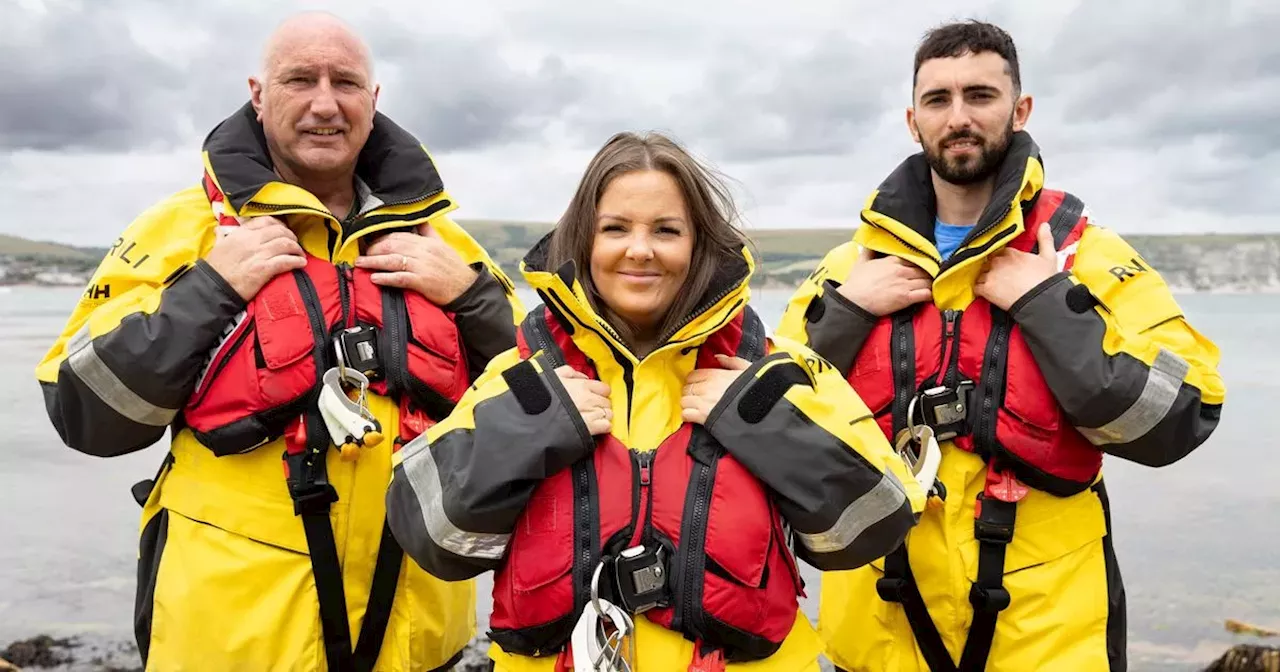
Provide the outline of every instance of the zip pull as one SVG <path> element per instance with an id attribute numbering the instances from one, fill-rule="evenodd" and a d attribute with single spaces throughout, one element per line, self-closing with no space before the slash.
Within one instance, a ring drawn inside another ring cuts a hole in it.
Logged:
<path id="1" fill-rule="evenodd" d="M 653 460 L 653 451 L 637 452 L 637 460 L 639 464 L 639 477 L 641 486 L 649 486 L 651 483 L 651 468 Z"/>
<path id="2" fill-rule="evenodd" d="M 944 337 L 949 339 L 955 335 L 955 327 L 959 313 L 959 310 L 949 309 L 943 310 L 944 326 Z"/>

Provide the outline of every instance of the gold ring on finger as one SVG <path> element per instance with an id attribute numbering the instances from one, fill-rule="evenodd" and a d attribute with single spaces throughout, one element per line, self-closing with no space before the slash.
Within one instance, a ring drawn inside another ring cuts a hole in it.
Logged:
<path id="1" fill-rule="evenodd" d="M 401 267 L 401 271 L 407 271 L 408 263 L 409 261 L 407 255 L 401 255 L 402 262 Z"/>

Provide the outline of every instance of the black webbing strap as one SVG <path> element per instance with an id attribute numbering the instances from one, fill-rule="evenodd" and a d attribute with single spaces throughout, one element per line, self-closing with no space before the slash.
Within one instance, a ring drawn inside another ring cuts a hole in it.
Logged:
<path id="1" fill-rule="evenodd" d="M 906 545 L 902 544 L 885 558 L 885 576 L 877 582 L 877 592 L 884 601 L 901 603 L 917 643 L 926 662 L 932 672 L 954 672 L 956 668 L 929 613 L 915 580 L 907 556 Z"/>
<path id="2" fill-rule="evenodd" d="M 370 672 L 377 659 L 389 620 L 404 553 L 385 522 L 375 567 L 368 604 L 358 643 L 353 652 L 341 566 L 329 514 L 330 505 L 338 499 L 336 491 L 327 481 L 325 459 L 330 445 L 328 431 L 318 412 L 305 415 L 307 441 L 304 452 L 284 455 L 289 475 L 288 483 L 296 514 L 301 518 L 308 547 L 317 594 L 328 670 L 332 672 Z"/>
<path id="3" fill-rule="evenodd" d="M 969 592 L 974 611 L 973 619 L 959 665 L 955 664 L 929 614 L 910 567 L 904 543 L 885 557 L 885 576 L 877 582 L 877 592 L 884 601 L 901 603 L 920 650 L 932 672 L 980 672 L 985 669 L 994 635 L 999 612 L 1008 607 L 1010 602 L 1009 594 L 1003 586 L 1004 564 L 1006 550 L 1013 537 L 1016 504 L 979 495 L 980 514 L 975 518 L 975 537 L 979 544 L 977 577 Z"/>
<path id="4" fill-rule="evenodd" d="M 378 657 L 389 620 L 399 578 L 404 553 L 391 531 L 389 523 L 384 522 L 383 530 L 373 576 L 366 612 L 354 654 L 354 661 L 357 672 L 371 672 Z"/>
<path id="5" fill-rule="evenodd" d="M 970 592 L 970 601 L 974 610 L 973 619 L 958 669 L 963 672 L 984 670 L 993 640 L 999 612 L 1010 606 L 1010 596 L 1003 584 L 1006 550 L 1013 537 L 1017 503 L 1003 501 L 980 494 L 977 501 L 982 510 L 975 520 L 975 537 L 979 544 L 977 575 Z"/>
<path id="6" fill-rule="evenodd" d="M 341 568 L 329 516 L 330 505 L 338 499 L 336 491 L 327 481 L 326 458 L 330 442 L 327 428 L 318 412 L 310 412 L 304 415 L 306 439 L 303 451 L 295 454 L 285 453 L 289 490 L 294 503 L 295 514 L 301 518 L 308 547 L 318 598 L 319 612 L 328 668 L 334 672 L 354 672 L 350 633 Z"/>

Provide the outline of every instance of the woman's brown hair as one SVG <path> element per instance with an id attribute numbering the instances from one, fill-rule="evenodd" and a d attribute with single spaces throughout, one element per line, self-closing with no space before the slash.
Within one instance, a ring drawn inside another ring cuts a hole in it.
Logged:
<path id="1" fill-rule="evenodd" d="M 597 227 L 597 205 L 605 189 L 612 180 L 626 173 L 643 170 L 660 170 L 672 176 L 679 185 L 692 221 L 695 242 L 687 278 L 671 307 L 658 323 L 655 335 L 658 339 L 668 338 L 679 323 L 687 318 L 705 297 L 717 274 L 728 268 L 743 268 L 741 250 L 749 241 L 736 225 L 738 213 L 728 189 L 720 175 L 699 161 L 673 140 L 659 133 L 639 134 L 624 131 L 611 137 L 590 162 L 565 213 L 559 221 L 551 239 L 546 268 L 554 270 L 570 260 L 575 263 L 578 281 L 582 284 L 594 310 L 608 321 L 633 351 L 639 346 L 636 327 L 609 310 L 599 295 L 590 276 L 590 259 Z M 650 347 L 659 347 L 662 342 L 653 342 Z"/>

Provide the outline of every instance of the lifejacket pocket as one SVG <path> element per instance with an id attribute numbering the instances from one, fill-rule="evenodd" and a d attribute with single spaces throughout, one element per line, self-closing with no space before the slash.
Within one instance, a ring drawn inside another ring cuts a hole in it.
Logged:
<path id="1" fill-rule="evenodd" d="M 890 412 L 895 393 L 892 367 L 893 361 L 890 350 L 891 344 L 892 320 L 882 319 L 877 322 L 855 358 L 849 377 L 849 381 L 870 411 L 878 417 Z"/>
<path id="2" fill-rule="evenodd" d="M 1003 395 L 1003 410 L 1013 415 L 1014 419 L 1035 430 L 1048 434 L 1058 432 L 1063 419 L 1059 406 L 1055 403 L 1046 403 L 1045 400 L 1053 400 L 1054 396 L 1035 361 L 1028 345 L 1022 336 L 1020 327 L 1015 325 L 1011 331 L 1007 346 L 1008 350 L 1007 369 L 1015 375 L 1007 375 Z"/>
<path id="3" fill-rule="evenodd" d="M 725 650 L 727 661 L 756 660 L 774 654 L 793 627 L 802 585 L 782 534 L 781 519 L 763 485 L 699 427 L 689 437 L 687 451 L 661 451 L 658 463 L 669 465 L 654 476 L 662 483 L 655 492 L 655 528 L 674 542 L 675 551 L 672 557 L 673 603 L 670 609 L 651 612 L 654 621 Z M 678 507 L 681 512 L 678 529 L 672 529 L 672 517 L 658 514 Z"/>
<path id="4" fill-rule="evenodd" d="M 316 387 L 318 378 L 314 354 L 322 348 L 324 318 L 320 311 L 311 280 L 300 272 L 278 275 L 265 285 L 248 305 L 242 324 L 228 336 L 223 347 L 216 351 L 196 392 L 183 411 L 184 420 L 203 444 L 220 456 L 249 451 L 280 436 L 287 422 L 297 416 L 309 392 Z"/>
<path id="5" fill-rule="evenodd" d="M 575 615 L 573 574 L 574 518 L 572 508 L 563 504 L 573 501 L 572 469 L 566 469 L 541 482 L 518 520 L 510 541 L 504 563 L 495 573 L 493 609 L 490 618 L 490 637 L 507 651 L 533 655 L 540 652 L 545 642 L 562 642 L 571 633 Z"/>

